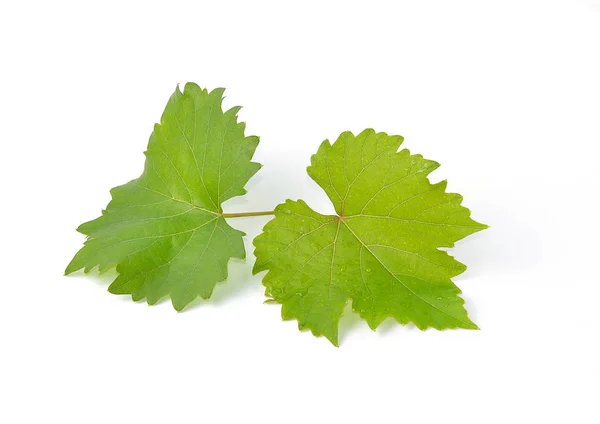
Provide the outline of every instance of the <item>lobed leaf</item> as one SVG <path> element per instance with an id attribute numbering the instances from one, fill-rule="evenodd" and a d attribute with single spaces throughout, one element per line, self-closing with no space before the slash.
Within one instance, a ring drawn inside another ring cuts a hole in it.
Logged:
<path id="1" fill-rule="evenodd" d="M 209 298 L 216 283 L 227 279 L 227 265 L 230 258 L 244 258 L 243 233 L 230 227 L 222 215 L 221 204 L 226 200 L 246 193 L 244 186 L 262 165 L 250 161 L 258 144 L 258 137 L 244 135 L 245 124 L 237 122 L 238 107 L 222 112 L 223 88 L 209 92 L 192 83 L 187 83 L 182 94 L 178 87 L 169 100 L 159 124 L 155 126 L 149 141 L 143 174 L 137 179 L 111 190 L 112 199 L 99 218 L 81 225 L 77 230 L 89 237 L 84 246 L 74 257 L 64 273 L 69 274 L 82 268 L 87 272 L 98 266 L 100 273 L 115 266 L 119 274 L 108 290 L 116 294 L 130 294 L 135 301 L 145 297 L 150 305 L 169 295 L 176 310 L 180 310 L 197 297 Z"/>
<path id="2" fill-rule="evenodd" d="M 287 201 L 275 209 L 275 217 L 254 241 L 256 258 L 254 273 L 269 270 L 263 281 L 268 296 L 282 305 L 282 318 L 298 320 L 300 329 L 310 329 L 314 335 L 327 337 L 334 345 L 338 345 L 338 323 L 346 303 L 351 298 L 353 309 L 375 330 L 386 317 L 393 317 L 402 324 L 412 322 L 420 328 L 478 328 L 467 316 L 459 291 L 450 279 L 467 269 L 439 247 L 453 247 L 455 242 L 487 227 L 470 218 L 470 211 L 461 205 L 462 196 L 446 192 L 446 181 L 432 185 L 426 176 L 440 165 L 404 149 L 397 152 L 404 138 L 367 129 L 355 137 L 351 132 L 342 133 L 332 146 L 326 139 L 312 159 L 307 173 L 326 191 L 338 215 L 323 215 L 313 211 L 304 201 Z"/>

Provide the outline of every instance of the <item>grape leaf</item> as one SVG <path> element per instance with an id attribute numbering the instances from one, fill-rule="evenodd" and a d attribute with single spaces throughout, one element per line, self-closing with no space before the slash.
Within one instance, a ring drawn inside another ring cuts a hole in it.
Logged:
<path id="1" fill-rule="evenodd" d="M 314 211 L 303 201 L 288 201 L 276 207 L 275 218 L 266 225 L 263 233 L 254 240 L 256 260 L 253 273 L 269 270 L 262 283 L 266 286 L 266 295 L 282 305 L 282 319 L 297 319 L 301 330 L 310 329 L 315 336 L 323 335 L 338 346 L 338 323 L 348 299 L 352 299 L 352 306 L 374 331 L 386 317 L 393 317 L 402 324 L 413 322 L 420 329 L 431 327 L 438 329 L 455 328 L 478 329 L 468 317 L 460 291 L 450 280 L 467 268 L 438 247 L 453 247 L 454 242 L 487 227 L 470 219 L 470 211 L 461 205 L 462 196 L 445 192 L 446 180 L 432 185 L 426 176 L 440 165 L 405 150 L 397 151 L 403 140 L 402 136 L 391 136 L 368 129 L 356 136 L 349 132 L 342 133 L 333 146 L 326 139 L 312 158 L 307 174 L 325 190 L 338 215 L 323 215 Z"/>
<path id="2" fill-rule="evenodd" d="M 99 218 L 81 225 L 77 230 L 89 237 L 84 246 L 75 256 L 65 271 L 66 275 L 84 267 L 86 273 L 98 265 L 100 273 L 115 266 L 119 274 L 109 288 L 110 292 L 117 294 L 130 294 L 135 301 L 145 297 L 150 305 L 169 295 L 176 310 L 180 310 L 198 296 L 209 298 L 216 283 L 227 279 L 227 264 L 230 258 L 246 258 L 242 238 L 245 234 L 229 226 L 222 215 L 221 205 L 225 200 L 246 193 L 244 186 L 262 165 L 250 162 L 259 141 L 255 136 L 244 137 L 245 124 L 237 122 L 238 106 L 223 112 L 221 107 L 224 89 L 204 90 L 192 83 L 187 83 L 182 94 L 178 87 L 165 108 L 160 124 L 156 124 L 149 141 L 143 174 L 137 179 L 111 190 L 112 199 Z"/>

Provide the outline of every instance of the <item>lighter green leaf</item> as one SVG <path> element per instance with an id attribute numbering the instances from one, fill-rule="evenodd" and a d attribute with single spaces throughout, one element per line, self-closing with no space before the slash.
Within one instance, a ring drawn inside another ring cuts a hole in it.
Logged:
<path id="1" fill-rule="evenodd" d="M 402 324 L 412 322 L 420 328 L 478 328 L 468 317 L 457 287 L 450 280 L 467 268 L 439 248 L 453 246 L 454 242 L 487 227 L 470 219 L 470 211 L 461 205 L 462 196 L 445 192 L 446 182 L 431 184 L 426 176 L 440 165 L 419 155 L 411 155 L 407 149 L 397 151 L 404 138 L 375 132 L 369 129 L 356 136 L 349 132 L 344 132 L 332 146 L 326 139 L 312 158 L 308 173 L 325 191 L 333 203 L 338 215 L 323 215 L 313 211 L 304 201 L 289 201 L 276 207 L 275 218 L 266 225 L 263 233 L 254 240 L 256 258 L 254 273 L 269 270 L 263 281 L 267 295 L 282 305 L 283 319 L 298 319 L 300 329 L 310 329 L 316 336 L 325 335 L 334 345 L 338 345 L 338 323 L 346 303 L 351 298 L 353 309 L 375 330 L 386 317 L 393 317 Z"/>
<path id="2" fill-rule="evenodd" d="M 260 169 L 260 164 L 250 162 L 258 143 L 258 137 L 244 137 L 245 124 L 237 122 L 238 106 L 223 113 L 221 106 L 224 89 L 216 89 L 210 93 L 189 82 L 182 93 L 178 87 L 171 97 L 161 118 L 150 137 L 143 174 L 137 179 L 111 190 L 112 200 L 99 218 L 81 225 L 77 230 L 89 237 L 84 246 L 75 256 L 66 269 L 66 275 L 83 268 L 88 272 L 98 265 L 100 273 L 115 266 L 119 274 L 108 290 L 116 294 L 130 294 L 135 301 L 145 297 L 150 305 L 169 295 L 174 306 L 178 311 L 198 296 L 209 298 L 216 283 L 227 279 L 227 263 L 231 257 L 246 258 L 242 239 L 243 233 L 230 227 L 222 216 L 221 204 L 228 199 L 245 193 L 244 185 Z"/>

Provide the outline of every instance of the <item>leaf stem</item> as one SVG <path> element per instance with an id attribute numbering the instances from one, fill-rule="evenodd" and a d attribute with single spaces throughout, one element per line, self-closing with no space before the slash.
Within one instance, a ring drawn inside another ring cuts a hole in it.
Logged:
<path id="1" fill-rule="evenodd" d="M 230 218 L 247 217 L 260 216 L 273 215 L 275 211 L 264 211 L 262 212 L 252 212 L 230 213 L 224 213 L 220 216 L 222 216 L 225 218 Z"/>

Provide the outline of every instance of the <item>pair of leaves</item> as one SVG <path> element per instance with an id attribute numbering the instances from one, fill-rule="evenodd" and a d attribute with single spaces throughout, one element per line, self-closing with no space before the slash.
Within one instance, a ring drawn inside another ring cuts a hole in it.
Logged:
<path id="1" fill-rule="evenodd" d="M 314 211 L 303 201 L 287 201 L 275 208 L 275 217 L 254 241 L 256 260 L 253 273 L 269 270 L 263 280 L 267 296 L 281 304 L 283 319 L 298 319 L 300 329 L 310 329 L 316 336 L 325 335 L 333 344 L 338 345 L 338 323 L 346 303 L 351 298 L 353 308 L 374 329 L 387 317 L 393 317 L 401 323 L 413 322 L 420 328 L 478 328 L 467 316 L 459 291 L 450 279 L 465 270 L 465 266 L 437 248 L 454 246 L 454 242 L 487 227 L 471 219 L 469 210 L 461 206 L 462 196 L 445 192 L 446 182 L 431 184 L 426 176 L 440 165 L 404 149 L 397 152 L 404 138 L 366 130 L 357 136 L 345 131 L 333 145 L 326 140 L 313 157 L 308 173 L 325 191 L 334 205 L 337 215 L 323 215 Z M 132 295 L 133 300 L 145 298 L 151 305 L 166 296 L 170 296 L 175 309 L 180 310 L 198 296 L 209 298 L 216 283 L 227 278 L 227 262 L 231 257 L 244 258 L 243 233 L 230 227 L 223 216 L 221 205 L 225 200 L 245 193 L 244 185 L 261 166 L 250 161 L 258 143 L 258 137 L 244 137 L 244 124 L 237 122 L 237 107 L 224 112 L 221 107 L 223 90 L 206 91 L 191 83 L 186 85 L 183 93 L 176 89 L 150 138 L 144 172 L 141 177 L 111 191 L 112 199 L 102 216 L 77 228 L 89 238 L 66 269 L 67 274 L 83 268 L 88 272 L 98 265 L 100 272 L 116 265 L 119 275 L 109 288 L 112 293 Z"/>

